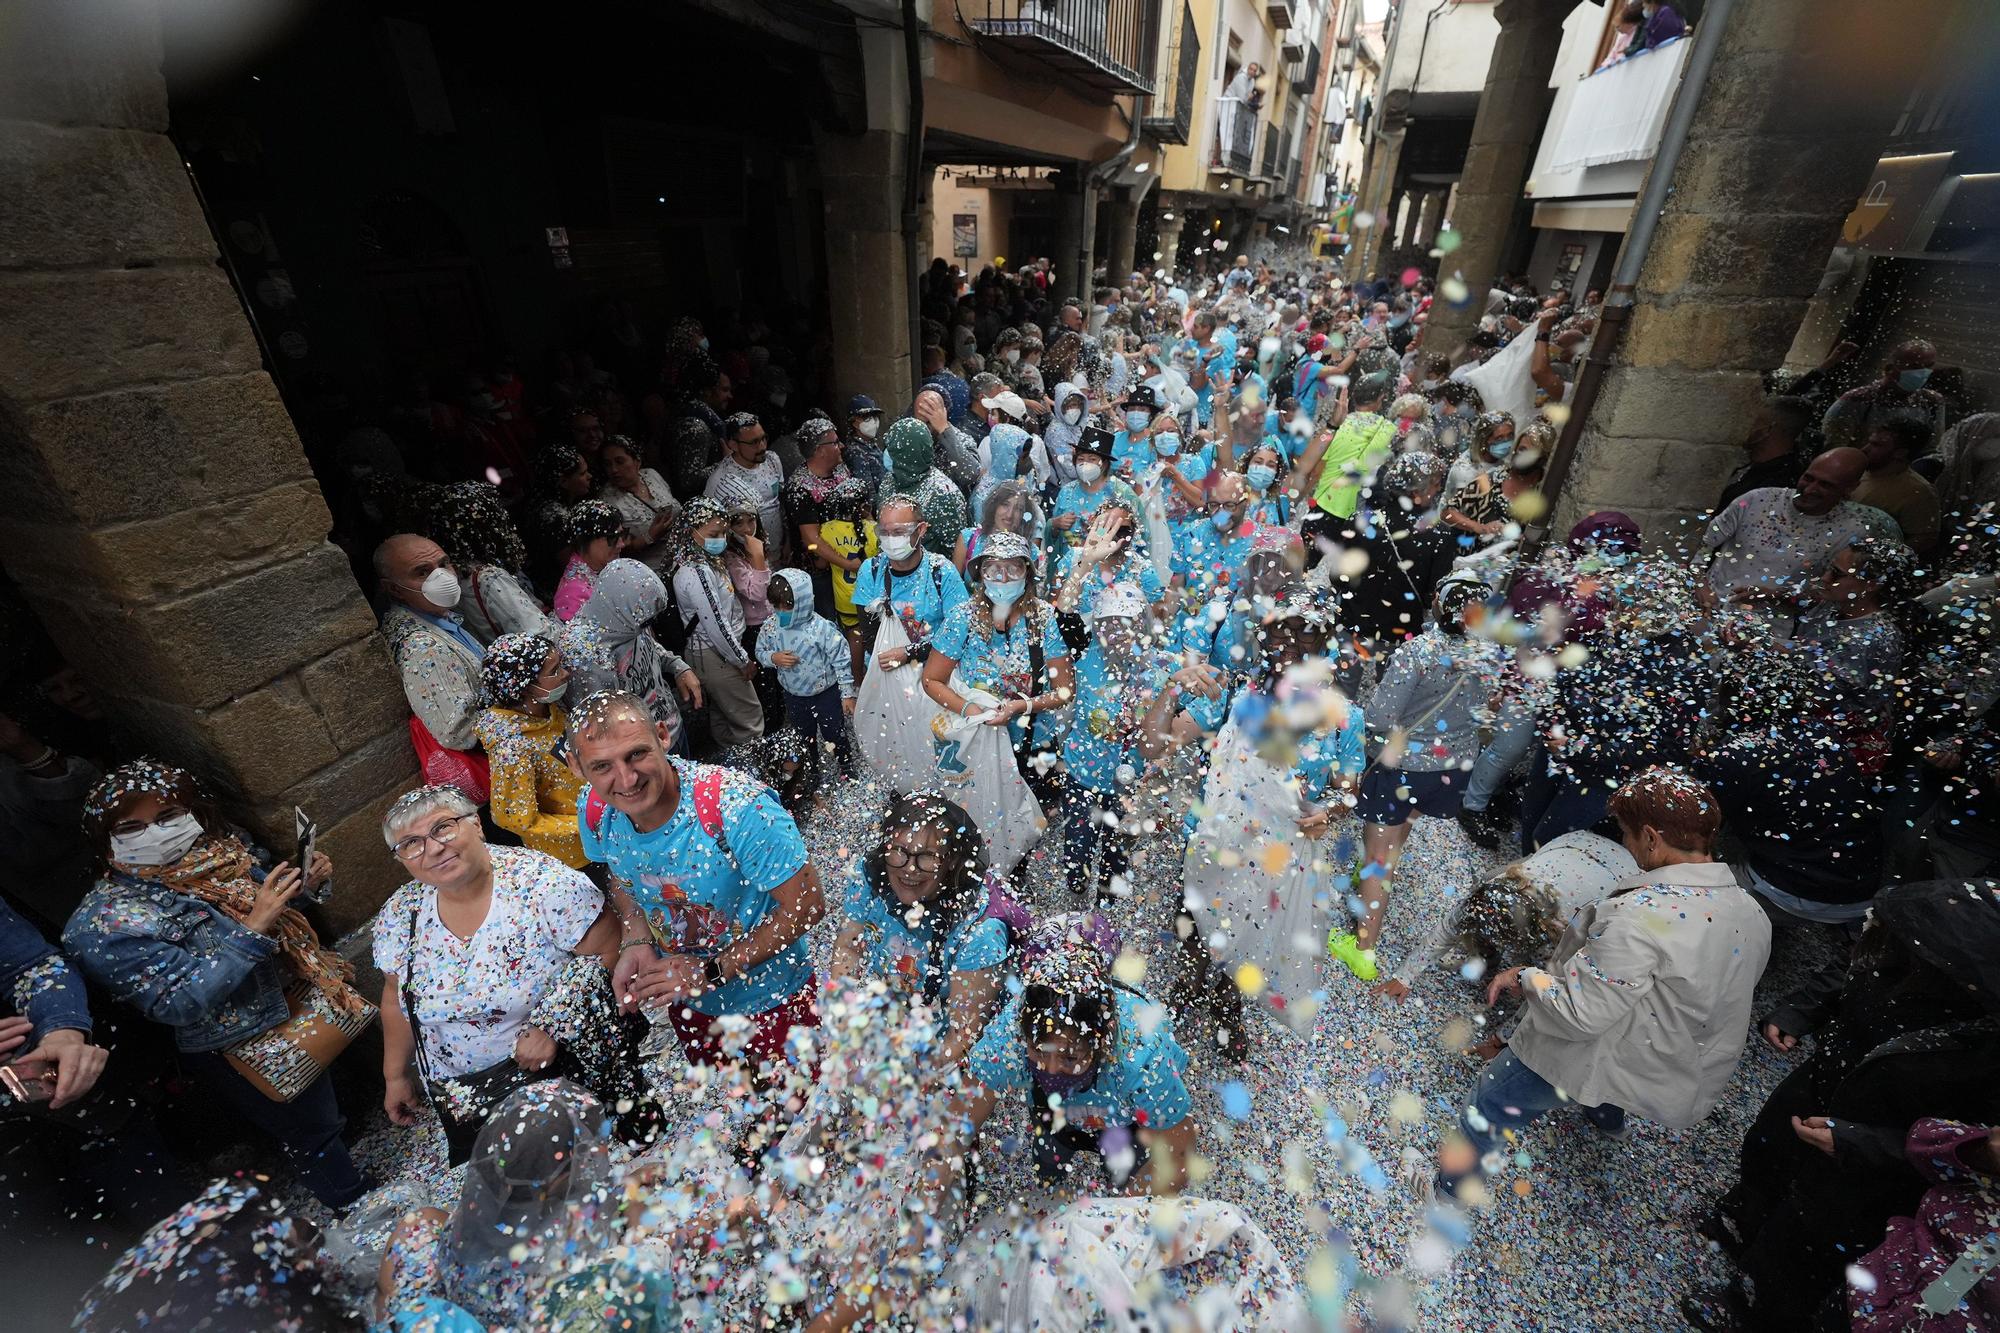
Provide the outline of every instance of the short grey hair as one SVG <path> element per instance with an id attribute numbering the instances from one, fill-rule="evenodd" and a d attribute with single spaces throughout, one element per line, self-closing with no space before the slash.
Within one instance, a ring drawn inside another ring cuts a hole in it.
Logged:
<path id="1" fill-rule="evenodd" d="M 635 719 L 652 729 L 657 721 L 645 702 L 630 692 L 619 690 L 600 690 L 589 695 L 568 712 L 566 738 L 573 755 L 579 739 L 607 725 Z"/>
<path id="2" fill-rule="evenodd" d="M 461 816 L 475 814 L 479 807 L 457 787 L 448 785 L 427 785 L 406 793 L 392 804 L 383 816 L 381 829 L 386 845 L 393 849 L 410 827 L 431 814 L 442 811 Z"/>

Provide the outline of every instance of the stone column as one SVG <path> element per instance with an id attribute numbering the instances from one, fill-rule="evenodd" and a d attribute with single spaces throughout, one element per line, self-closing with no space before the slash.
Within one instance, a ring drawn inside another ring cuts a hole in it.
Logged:
<path id="1" fill-rule="evenodd" d="M 20 0 L 0 52 L 0 275 L 0 553 L 42 624 L 116 717 L 160 757 L 199 773 L 233 816 L 280 849 L 291 846 L 294 804 L 314 815 L 338 871 L 335 895 L 319 922 L 332 936 L 360 926 L 403 878 L 377 833 L 381 813 L 416 777 L 401 686 L 346 556 L 326 540 L 332 520 L 219 256 L 181 160 L 168 136 L 157 5 L 148 0 Z M 74 891 L 36 906 L 60 916 L 75 904 Z"/>
<path id="2" fill-rule="evenodd" d="M 1441 276 L 1460 273 L 1471 298 L 1457 307 L 1442 301 L 1433 306 L 1424 346 L 1447 354 L 1475 330 L 1483 308 L 1483 296 L 1496 276 L 1552 97 L 1549 82 L 1563 33 L 1563 20 L 1576 0 L 1499 0 L 1493 11 L 1500 24 L 1459 187 L 1455 229 L 1465 240 L 1445 264 Z"/>
<path id="3" fill-rule="evenodd" d="M 1924 55 L 1937 44 L 1968 51 L 1993 48 L 1992 14 L 1935 0 L 1891 12 L 1864 0 L 1761 0 L 1734 8 L 1636 288 L 1631 323 L 1580 440 L 1576 461 L 1557 507 L 1553 532 L 1596 509 L 1620 508 L 1642 522 L 1652 546 L 1693 534 L 1683 521 L 1712 504 L 1740 457 L 1739 442 L 1763 396 L 1761 374 L 1784 358 L 1838 238 L 1843 219 L 1866 188 L 1909 94 L 1923 83 Z"/>
<path id="4" fill-rule="evenodd" d="M 1407 120 L 1397 107 L 1385 100 L 1375 139 L 1368 152 L 1356 206 L 1356 222 L 1346 257 L 1345 272 L 1348 282 L 1362 280 L 1371 274 L 1385 246 L 1383 238 L 1390 224 L 1389 207 L 1400 163 L 1400 156 Z M 1372 217 L 1371 225 L 1364 228 L 1357 222 L 1364 214 Z"/>
<path id="5" fill-rule="evenodd" d="M 1156 254 L 1151 257 L 1138 257 L 1145 261 L 1142 266 L 1149 273 L 1165 269 L 1170 275 L 1177 267 L 1177 258 L 1184 222 L 1180 206 L 1172 197 L 1162 194 L 1156 225 Z"/>
<path id="6" fill-rule="evenodd" d="M 880 129 L 850 136 L 815 124 L 813 129 L 826 213 L 824 238 L 837 402 L 862 392 L 895 411 L 909 400 L 915 381 L 909 307 L 910 279 L 901 219 L 907 138 L 902 132 Z"/>
<path id="7" fill-rule="evenodd" d="M 1415 241 L 1416 245 L 1426 252 L 1435 247 L 1436 240 L 1440 231 L 1448 192 L 1444 186 L 1426 190 L 1422 198 L 1422 215 Z"/>
<path id="8" fill-rule="evenodd" d="M 1116 286 L 1135 266 L 1138 218 L 1143 200 L 1160 174 L 1155 171 L 1149 173 L 1137 184 L 1116 191 L 1110 201 L 1111 217 L 1109 252 L 1104 261 L 1108 278 Z"/>
<path id="9" fill-rule="evenodd" d="M 1079 162 L 1058 172 L 1055 177 L 1058 200 L 1057 249 L 1051 257 L 1054 270 L 1054 282 L 1050 297 L 1057 304 L 1073 296 L 1088 303 L 1093 269 L 1097 197 L 1088 180 L 1088 164 Z"/>

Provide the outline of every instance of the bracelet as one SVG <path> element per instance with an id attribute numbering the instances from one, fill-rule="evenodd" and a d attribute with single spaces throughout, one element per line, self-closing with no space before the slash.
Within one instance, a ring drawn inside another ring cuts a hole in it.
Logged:
<path id="1" fill-rule="evenodd" d="M 627 950 L 636 947 L 652 945 L 653 941 L 649 938 L 622 941 L 619 950 L 620 955 Z"/>
<path id="2" fill-rule="evenodd" d="M 34 769 L 39 768 L 58 758 L 60 754 L 55 747 L 45 743 L 42 753 L 32 760 L 22 762 L 21 766 L 25 769 Z"/>

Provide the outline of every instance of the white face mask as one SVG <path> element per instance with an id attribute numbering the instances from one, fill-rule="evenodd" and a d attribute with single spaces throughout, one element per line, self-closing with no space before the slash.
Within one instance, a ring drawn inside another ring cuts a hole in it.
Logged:
<path id="1" fill-rule="evenodd" d="M 1094 462 L 1082 462 L 1077 464 L 1077 473 L 1080 480 L 1086 484 L 1094 484 L 1103 476 L 1104 472 L 1102 465 Z"/>
<path id="2" fill-rule="evenodd" d="M 447 608 L 455 607 L 461 599 L 462 593 L 461 585 L 454 572 L 448 568 L 440 567 L 435 569 L 423 580 L 419 590 L 426 599 L 436 606 Z"/>
<path id="3" fill-rule="evenodd" d="M 1065 422 L 1073 426 L 1079 424 L 1083 417 L 1084 411 L 1081 407 L 1064 409 L 1062 416 Z"/>
<path id="4" fill-rule="evenodd" d="M 879 433 L 881 426 L 880 418 L 868 417 L 860 421 L 858 427 L 859 434 L 865 439 L 875 439 Z"/>
<path id="5" fill-rule="evenodd" d="M 906 559 L 915 551 L 915 539 L 908 535 L 884 535 L 880 537 L 879 547 L 881 552 L 890 562 L 897 562 Z"/>
<path id="6" fill-rule="evenodd" d="M 1004 362 L 1010 365 L 1018 363 L 1021 355 L 1018 350 L 1008 349 L 1002 353 L 1002 358 Z"/>
<path id="7" fill-rule="evenodd" d="M 155 823 L 135 832 L 113 834 L 110 841 L 110 858 L 122 864 L 140 866 L 165 866 L 174 864 L 182 859 L 203 834 L 202 826 L 193 815 L 184 813 Z"/>
<path id="8" fill-rule="evenodd" d="M 538 703 L 552 704 L 558 702 L 564 698 L 570 685 L 570 679 L 566 676 L 563 681 L 555 687 L 545 693 L 539 693 L 531 695 Z M 536 685 L 533 690 L 539 691 L 540 687 Z"/>

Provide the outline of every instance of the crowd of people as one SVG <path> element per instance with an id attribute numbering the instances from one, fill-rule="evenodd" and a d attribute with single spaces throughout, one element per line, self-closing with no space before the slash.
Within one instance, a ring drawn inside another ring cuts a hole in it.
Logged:
<path id="1" fill-rule="evenodd" d="M 923 275 L 924 382 L 906 405 L 813 401 L 810 357 L 757 322 L 666 329 L 659 358 L 567 356 L 547 384 L 475 375 L 461 410 L 436 404 L 344 440 L 343 539 L 371 570 L 425 782 L 388 806 L 380 832 L 404 878 L 366 937 L 380 992 L 311 923 L 336 871 L 323 851 L 267 851 L 183 767 L 154 756 L 98 768 L 8 723 L 7 812 L 54 845 L 79 827 L 91 883 L 65 922 L 0 912 L 2 1129 L 32 1125 L 52 1183 L 19 1191 L 47 1217 L 123 1211 L 150 1228 L 87 1296 L 77 1327 L 384 1327 L 1051 1327 L 1058 1308 L 1202 1327 L 1395 1326 L 1393 1304 L 1349 1305 L 1356 1283 L 1297 1272 L 1241 1209 L 1201 1193 L 1242 1112 L 1232 1071 L 1273 1045 L 1355 1040 L 1320 1021 L 1349 992 L 1388 1014 L 1424 995 L 1480 1017 L 1449 1124 L 1395 1183 L 1356 1142 L 1344 1161 L 1375 1190 L 1406 1187 L 1453 1247 L 1520 1193 L 1533 1122 L 1572 1106 L 1606 1140 L 1708 1118 L 1754 1042 L 1795 1057 L 1699 1225 L 1740 1277 L 1684 1296 L 1682 1314 L 1700 1328 L 1988 1328 L 1999 1318 L 2000 833 L 1985 805 L 1997 764 L 1993 429 L 1926 387 L 1935 349 L 1910 342 L 1861 384 L 1838 355 L 1746 423 L 1744 466 L 1688 541 L 1600 511 L 1538 549 L 1547 471 L 1599 302 L 1503 285 L 1466 346 L 1428 347 L 1429 279 L 1360 282 L 1242 255 L 1211 279 L 1131 273 L 1058 305 L 1044 269 Z M 170 1034 L 175 1068 L 279 1149 L 303 1196 L 254 1173 L 195 1190 L 140 1101 L 119 1092 L 92 1010 L 114 1004 Z M 448 1175 L 430 1197 L 356 1164 L 344 1132 L 377 1027 L 387 1133 L 439 1140 Z M 1429 827 L 1479 848 L 1489 872 L 1462 893 L 1408 873 L 1405 852 Z M 1805 978 L 1782 996 L 1759 984 L 1781 955 Z"/>

